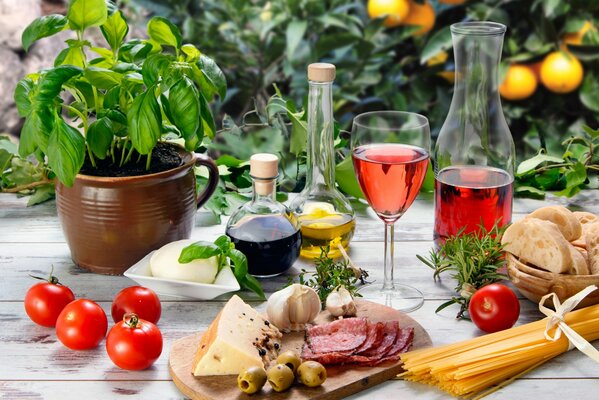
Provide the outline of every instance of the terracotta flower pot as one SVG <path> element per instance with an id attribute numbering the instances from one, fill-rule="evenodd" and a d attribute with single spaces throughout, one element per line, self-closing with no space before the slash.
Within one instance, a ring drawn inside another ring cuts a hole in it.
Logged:
<path id="1" fill-rule="evenodd" d="M 213 194 L 218 182 L 218 169 L 214 162 L 207 157 L 180 149 L 183 165 L 170 170 L 142 176 L 124 177 L 100 177 L 78 174 L 73 187 L 67 187 L 56 181 L 56 200 L 58 215 L 74 262 L 82 268 L 101 274 L 121 274 L 132 265 L 150 252 L 172 241 L 189 238 L 194 224 L 196 210 Z M 210 171 L 207 187 L 196 197 L 196 181 L 193 171 L 194 165 L 205 165 Z"/>

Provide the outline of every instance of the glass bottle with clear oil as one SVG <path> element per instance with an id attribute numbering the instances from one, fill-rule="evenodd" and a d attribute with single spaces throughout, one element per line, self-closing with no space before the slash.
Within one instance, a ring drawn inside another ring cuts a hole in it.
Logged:
<path id="1" fill-rule="evenodd" d="M 262 153 L 253 155 L 250 160 L 250 173 L 253 183 L 253 197 L 251 201 L 243 205 L 231 215 L 226 228 L 226 233 L 234 244 L 236 248 L 247 256 L 249 273 L 257 277 L 264 278 L 275 276 L 283 273 L 292 266 L 299 256 L 301 241 L 300 225 L 295 215 L 284 205 L 276 201 L 276 179 L 278 175 L 278 157 L 272 154 Z"/>
<path id="2" fill-rule="evenodd" d="M 308 65 L 309 94 L 308 105 L 308 123 L 307 162 L 306 185 L 302 192 L 292 201 L 290 207 L 298 216 L 302 233 L 301 256 L 309 258 L 318 257 L 321 253 L 321 247 L 330 246 L 329 257 L 335 257 L 342 256 L 338 244 L 347 249 L 354 233 L 355 225 L 354 211 L 345 196 L 336 189 L 335 182 L 334 126 L 332 98 L 332 86 L 335 76 L 335 66 L 327 63 L 317 63 Z"/>

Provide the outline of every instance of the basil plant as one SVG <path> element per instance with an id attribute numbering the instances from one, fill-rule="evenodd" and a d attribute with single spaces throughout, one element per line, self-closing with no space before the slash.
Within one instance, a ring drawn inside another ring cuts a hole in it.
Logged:
<path id="1" fill-rule="evenodd" d="M 19 114 L 26 118 L 21 134 L 19 153 L 23 157 L 33 154 L 43 163 L 46 159 L 49 166 L 63 184 L 71 187 L 86 158 L 95 168 L 97 159 L 111 158 L 112 162 L 121 166 L 143 156 L 147 156 L 146 169 L 150 167 L 151 153 L 162 136 L 174 134 L 183 139 L 187 150 L 195 150 L 201 145 L 204 135 L 213 138 L 216 126 L 208 104 L 217 93 L 223 99 L 226 92 L 226 83 L 223 73 L 213 60 L 202 54 L 194 45 L 182 43 L 182 36 L 177 27 L 164 18 L 154 17 L 147 24 L 148 39 L 126 39 L 129 28 L 125 17 L 115 5 L 104 0 L 72 0 L 69 5 L 67 15 L 47 15 L 34 20 L 23 33 L 22 41 L 25 51 L 37 40 L 68 29 L 76 33 L 76 39 L 66 40 L 67 47 L 58 54 L 53 67 L 28 75 L 18 83 L 14 95 Z M 84 37 L 86 29 L 98 26 L 107 43 L 107 47 L 95 47 Z"/>

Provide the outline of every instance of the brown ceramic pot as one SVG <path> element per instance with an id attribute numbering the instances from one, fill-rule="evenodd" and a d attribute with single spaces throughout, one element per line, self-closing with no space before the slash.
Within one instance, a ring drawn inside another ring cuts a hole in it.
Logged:
<path id="1" fill-rule="evenodd" d="M 218 183 L 218 169 L 214 162 L 207 157 L 180 149 L 183 165 L 170 170 L 142 176 L 126 177 L 100 177 L 78 174 L 73 187 L 67 187 L 56 181 L 56 200 L 58 215 L 74 262 L 82 268 L 101 274 L 121 274 L 127 269 L 150 252 L 172 241 L 189 238 L 194 224 L 196 210 L 212 195 Z M 209 170 L 209 181 L 202 193 L 196 196 L 196 181 L 193 170 L 194 165 L 205 165 Z"/>

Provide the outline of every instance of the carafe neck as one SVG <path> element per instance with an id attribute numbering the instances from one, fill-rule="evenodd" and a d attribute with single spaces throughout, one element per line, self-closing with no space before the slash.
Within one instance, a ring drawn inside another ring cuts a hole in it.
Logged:
<path id="1" fill-rule="evenodd" d="M 252 177 L 253 193 L 252 202 L 276 202 L 276 178 L 266 179 L 262 178 L 258 178 Z"/>
<path id="2" fill-rule="evenodd" d="M 327 188 L 334 188 L 334 146 L 333 141 L 334 130 L 332 96 L 332 82 L 317 82 L 309 81 L 308 118 L 307 133 L 308 131 L 307 152 L 307 163 L 306 188 L 311 188 L 315 186 L 323 186 Z"/>

